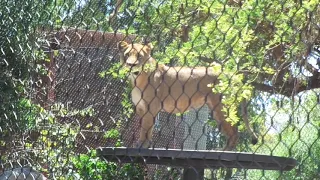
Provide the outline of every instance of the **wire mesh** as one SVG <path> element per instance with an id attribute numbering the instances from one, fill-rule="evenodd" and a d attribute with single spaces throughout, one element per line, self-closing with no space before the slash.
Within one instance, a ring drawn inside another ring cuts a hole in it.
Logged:
<path id="1" fill-rule="evenodd" d="M 134 1 L 112 0 L 30 0 L 18 1 L 0 0 L 0 179 L 177 179 L 319 179 L 319 133 L 320 75 L 319 0 L 302 1 L 292 0 L 272 2 L 258 0 L 254 1 L 234 0 L 183 0 L 140 0 Z"/>

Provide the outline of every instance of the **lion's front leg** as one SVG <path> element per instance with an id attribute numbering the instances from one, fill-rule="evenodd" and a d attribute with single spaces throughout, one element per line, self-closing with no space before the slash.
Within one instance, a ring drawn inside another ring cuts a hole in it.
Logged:
<path id="1" fill-rule="evenodd" d="M 141 103 L 140 102 L 136 108 L 136 112 L 140 119 L 140 134 L 139 139 L 136 146 L 139 148 L 148 148 L 152 145 L 152 141 L 153 129 L 155 123 L 156 117 L 159 112 L 161 108 L 161 104 L 159 100 L 155 97 L 150 103 L 146 103 L 149 101 L 140 101 Z"/>
<path id="2" fill-rule="evenodd" d="M 136 145 L 138 149 L 139 148 L 148 148 L 151 146 L 152 142 L 153 127 L 155 122 L 155 115 L 154 117 L 151 113 L 147 113 L 141 118 L 140 119 L 140 134 L 139 139 Z"/>

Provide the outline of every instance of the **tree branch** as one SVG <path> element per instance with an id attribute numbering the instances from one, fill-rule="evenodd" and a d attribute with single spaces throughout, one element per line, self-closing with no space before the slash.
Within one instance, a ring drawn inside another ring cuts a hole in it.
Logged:
<path id="1" fill-rule="evenodd" d="M 270 93 L 274 93 L 275 91 L 274 87 L 272 86 L 261 83 L 256 82 L 252 82 L 251 85 L 255 87 L 255 89 L 261 91 Z"/>
<path id="2" fill-rule="evenodd" d="M 120 8 L 123 3 L 123 0 L 117 0 L 117 2 L 116 2 L 114 11 L 113 11 L 111 15 L 110 13 L 109 20 L 111 24 L 115 21 L 115 20 Z"/>
<path id="3" fill-rule="evenodd" d="M 250 84 L 257 90 L 274 94 L 281 94 L 290 97 L 304 91 L 317 88 L 320 88 L 320 74 L 317 69 L 310 64 L 306 62 L 305 65 L 306 69 L 311 72 L 314 76 L 308 77 L 308 83 L 302 82 L 303 80 L 292 76 L 288 78 L 284 78 L 284 75 L 289 72 L 289 69 L 291 62 L 284 62 L 278 67 L 278 71 L 274 74 L 270 74 L 266 72 L 260 71 L 262 72 L 253 72 L 249 70 L 241 70 L 237 73 L 244 74 L 245 76 L 252 75 L 250 76 L 258 75 L 258 78 Z M 215 60 L 204 56 L 197 57 L 202 61 L 209 63 L 215 62 L 221 64 L 221 62 Z M 273 80 L 271 85 L 266 84 L 262 82 L 264 80 Z"/>
<path id="4" fill-rule="evenodd" d="M 301 82 L 301 80 L 297 78 L 288 78 L 290 79 L 286 81 L 276 85 L 269 85 L 262 83 L 257 82 L 253 82 L 250 84 L 256 88 L 254 89 L 261 91 L 270 93 L 274 94 L 276 93 L 284 95 L 288 97 L 290 97 L 304 91 L 312 89 L 320 88 L 320 76 L 318 75 L 319 76 L 314 76 L 310 77 L 308 83 L 305 83 Z"/>

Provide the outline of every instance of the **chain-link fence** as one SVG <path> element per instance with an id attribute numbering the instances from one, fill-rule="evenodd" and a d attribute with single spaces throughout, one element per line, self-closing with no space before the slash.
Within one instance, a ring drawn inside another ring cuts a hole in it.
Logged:
<path id="1" fill-rule="evenodd" d="M 1 166 L 0 179 L 208 179 L 320 179 L 320 124 L 318 120 L 320 116 L 320 36 L 320 13 L 318 0 L 303 1 L 289 0 L 285 1 L 201 0 L 140 0 L 134 1 L 112 0 L 32 0 L 16 1 L 0 0 L 0 138 Z"/>

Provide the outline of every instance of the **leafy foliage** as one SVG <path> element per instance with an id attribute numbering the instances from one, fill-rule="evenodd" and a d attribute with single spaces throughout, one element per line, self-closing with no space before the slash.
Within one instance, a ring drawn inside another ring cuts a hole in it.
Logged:
<path id="1" fill-rule="evenodd" d="M 239 122 L 235 112 L 242 99 L 251 99 L 257 83 L 283 86 L 283 80 L 297 77 L 288 69 L 303 59 L 303 54 L 308 48 L 306 41 L 315 42 L 317 28 L 311 28 L 309 32 L 305 32 L 305 28 L 315 21 L 318 14 L 309 15 L 308 12 L 313 11 L 317 14 L 318 0 L 298 3 L 296 1 L 276 2 L 254 1 L 246 1 L 239 5 L 226 1 L 186 1 L 182 2 L 176 1 L 151 1 L 145 0 L 132 3 L 124 3 L 121 10 L 126 14 L 131 14 L 133 21 L 126 31 L 149 36 L 158 43 L 158 51 L 154 56 L 162 63 L 171 63 L 189 66 L 202 65 L 211 66 L 201 60 L 207 59 L 211 62 L 217 62 L 223 65 L 223 73 L 219 74 L 220 83 L 212 89 L 224 93 L 223 103 L 228 107 L 224 110 L 229 116 L 229 120 L 234 123 Z M 288 89 L 273 87 L 276 93 L 290 94 Z M 300 76 L 298 80 L 304 83 L 305 79 Z M 275 51 L 284 46 L 279 54 Z M 288 66 L 284 70 L 280 63 Z M 309 18 L 309 22 L 304 20 Z"/>
<path id="2" fill-rule="evenodd" d="M 301 170 L 308 166 L 300 166 L 298 176 L 302 178 L 308 177 L 317 178 L 316 171 L 318 163 L 314 161 L 317 148 L 319 123 L 309 123 L 318 116 L 312 113 L 317 105 L 308 106 L 296 102 L 295 95 L 300 98 L 301 94 L 308 93 L 307 90 L 319 88 L 318 82 L 320 78 L 318 71 L 310 62 L 309 56 L 317 51 L 314 47 L 319 46 L 319 16 L 319 0 L 303 1 L 297 1 L 293 0 L 272 2 L 262 1 L 233 1 L 229 0 L 221 1 L 154 1 L 143 0 L 131 2 L 124 2 L 120 9 L 119 16 L 120 21 L 129 17 L 133 19 L 122 32 L 137 34 L 141 36 L 147 36 L 156 46 L 153 56 L 160 63 L 185 66 L 206 66 L 211 67 L 215 70 L 220 81 L 216 86 L 210 85 L 214 92 L 221 92 L 224 96 L 222 101 L 226 106 L 224 110 L 232 123 L 237 124 L 240 119 L 238 111 L 238 107 L 243 100 L 250 100 L 250 119 L 255 122 L 255 128 L 263 138 L 258 146 L 246 146 L 241 144 L 239 148 L 244 151 L 251 149 L 257 152 L 282 156 L 293 156 L 311 166 L 306 170 Z M 249 178 L 260 178 L 264 176 L 271 179 L 285 177 L 278 172 L 257 174 L 253 170 Z M 284 107 L 285 112 L 281 112 L 281 107 L 275 106 L 278 102 L 296 105 Z M 282 119 L 281 115 L 291 114 L 288 121 L 279 122 L 275 119 Z M 309 95 L 301 95 L 305 98 L 311 98 L 313 103 L 318 101 L 316 93 L 312 99 Z M 306 120 L 306 124 L 298 124 L 292 119 Z M 271 132 L 272 126 L 281 126 L 276 132 Z M 297 173 L 293 171 L 285 174 L 292 178 Z M 310 129 L 309 133 L 305 129 Z"/>
<path id="3" fill-rule="evenodd" d="M 129 178 L 136 179 L 143 179 L 143 170 L 142 168 L 136 165 L 126 164 L 122 166 L 120 166 L 116 164 L 111 162 L 107 162 L 96 155 L 95 151 L 91 151 L 93 152 L 86 154 L 82 154 L 78 157 L 73 158 L 73 160 L 72 160 L 75 165 L 78 174 L 80 175 L 81 179 L 95 179 L 99 180 L 108 179 L 125 179 Z"/>
<path id="4" fill-rule="evenodd" d="M 318 158 L 320 145 L 319 142 L 319 135 L 318 131 L 319 127 L 317 120 L 319 116 L 318 112 L 320 107 L 317 104 L 317 95 L 314 91 L 303 95 L 299 98 L 303 98 L 300 103 L 295 104 L 293 109 L 292 104 L 288 103 L 284 104 L 283 107 L 277 107 L 275 102 L 273 103 L 274 109 L 271 113 L 278 117 L 282 117 L 286 121 L 280 122 L 274 122 L 279 127 L 276 132 L 267 134 L 264 138 L 264 143 L 254 149 L 258 153 L 270 154 L 278 156 L 294 157 L 299 163 L 297 170 L 284 173 L 276 172 L 250 170 L 247 176 L 251 179 L 259 179 L 262 175 L 267 178 L 305 179 L 306 178 L 315 179 L 319 178 L 318 167 Z"/>

